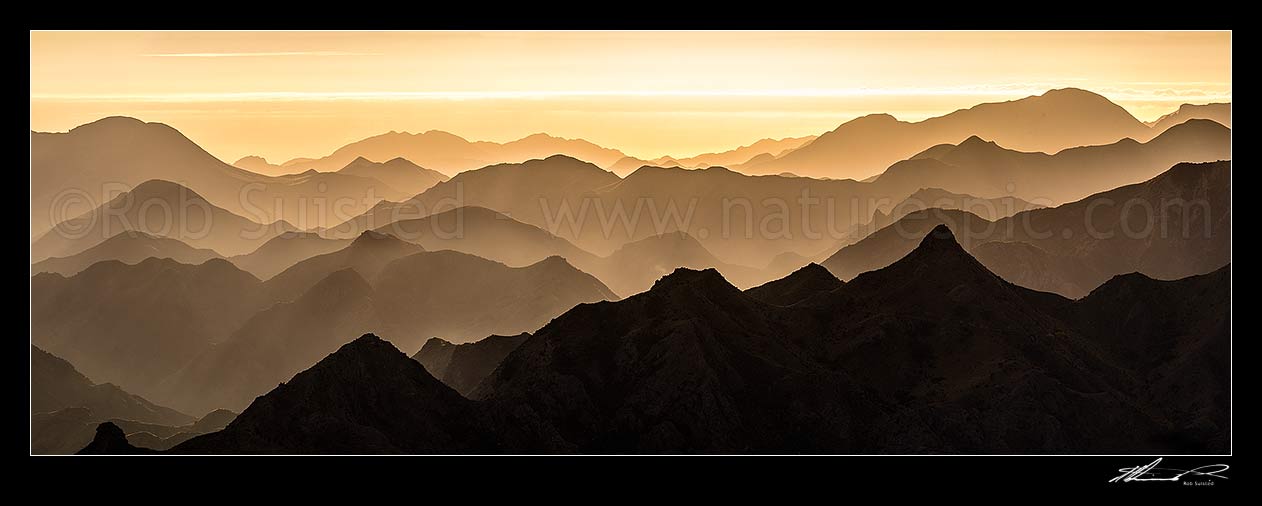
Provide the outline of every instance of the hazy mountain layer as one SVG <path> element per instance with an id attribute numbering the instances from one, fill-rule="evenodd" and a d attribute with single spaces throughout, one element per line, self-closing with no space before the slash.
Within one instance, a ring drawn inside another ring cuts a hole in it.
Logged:
<path id="1" fill-rule="evenodd" d="M 914 123 L 900 121 L 887 114 L 872 114 L 849 121 L 800 148 L 773 159 L 741 165 L 738 169 L 751 174 L 772 174 L 788 172 L 804 176 L 861 179 L 877 174 L 897 161 L 906 159 L 927 148 L 944 143 L 958 144 L 971 136 L 979 136 L 1016 150 L 1051 153 L 1078 146 L 1109 144 L 1127 138 L 1145 141 L 1165 131 L 1147 127 L 1124 109 L 1104 97 L 1085 90 L 1066 88 L 1007 102 L 987 103 Z"/>
<path id="2" fill-rule="evenodd" d="M 164 237 L 160 237 L 137 231 L 124 231 L 82 252 L 66 257 L 52 257 L 31 265 L 32 274 L 47 272 L 70 276 L 78 273 L 95 263 L 108 260 L 115 260 L 128 264 L 136 264 L 148 258 L 169 258 L 183 264 L 199 264 L 211 259 L 221 257 L 214 250 L 193 248 L 178 240 Z"/>
<path id="3" fill-rule="evenodd" d="M 841 279 L 850 279 L 859 273 L 888 265 L 916 247 L 916 238 L 937 224 L 947 224 L 983 264 L 1006 280 L 1034 289 L 1059 293 L 1068 297 L 1081 297 L 1114 275 L 1137 271 L 1159 279 L 1174 279 L 1210 272 L 1230 263 L 1230 161 L 1204 164 L 1179 164 L 1147 182 L 1125 186 L 1057 207 L 1031 210 L 994 222 L 963 211 L 935 209 L 913 213 L 828 257 L 822 264 Z"/>
<path id="4" fill-rule="evenodd" d="M 52 257 L 65 257 L 75 255 L 95 247 L 120 234 L 131 231 L 178 240 L 194 248 L 211 250 L 228 256 L 251 251 L 273 236 L 293 230 L 292 226 L 283 221 L 265 225 L 255 222 L 213 205 L 193 190 L 172 182 L 160 180 L 149 180 L 118 196 L 94 210 L 64 222 L 41 236 L 31 244 L 31 257 L 36 261 Z"/>
<path id="5" fill-rule="evenodd" d="M 715 271 L 677 270 L 646 292 L 621 301 L 579 305 L 532 334 L 501 363 L 467 400 L 387 343 L 371 335 L 353 341 L 253 403 L 223 431 L 194 438 L 172 450 L 180 453 L 627 452 L 986 453 L 1195 453 L 1224 451 L 1229 420 L 1226 395 L 1197 395 L 1227 391 L 1226 376 L 1212 371 L 1227 359 L 1229 271 L 1171 282 L 1156 282 L 1137 275 L 1117 279 L 1079 302 L 1021 288 L 994 276 L 962 249 L 945 226 L 938 226 L 905 258 L 828 291 L 780 289 L 780 293 L 815 293 L 792 305 L 770 305 L 735 289 Z M 1101 314 L 1177 314 L 1179 324 L 1168 329 L 1146 324 L 1147 318 L 1101 318 Z M 1185 360 L 1177 350 L 1197 350 Z"/>

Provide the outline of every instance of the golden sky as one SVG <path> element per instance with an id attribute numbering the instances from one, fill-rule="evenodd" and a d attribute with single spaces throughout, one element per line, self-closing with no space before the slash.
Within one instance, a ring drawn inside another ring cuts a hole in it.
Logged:
<path id="1" fill-rule="evenodd" d="M 31 130 L 60 132 L 107 115 L 124 115 L 171 124 L 225 162 L 256 153 L 276 163 L 299 156 L 319 157 L 349 142 L 388 131 L 446 130 L 471 140 L 508 141 L 541 131 L 568 138 L 580 137 L 642 158 L 679 157 L 729 149 L 764 138 L 819 134 L 864 113 L 885 112 L 904 120 L 918 120 L 989 101 L 1009 100 L 1064 87 L 1084 88 L 1105 95 L 1142 120 L 1152 120 L 1186 103 L 1222 102 L 1231 100 L 1231 32 L 213 32 L 31 32 Z"/>

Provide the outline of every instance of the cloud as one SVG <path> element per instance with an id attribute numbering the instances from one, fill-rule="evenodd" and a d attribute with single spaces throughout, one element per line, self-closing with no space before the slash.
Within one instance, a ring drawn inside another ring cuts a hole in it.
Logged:
<path id="1" fill-rule="evenodd" d="M 222 58 L 245 57 L 279 57 L 302 56 L 371 56 L 380 55 L 381 53 L 348 52 L 336 51 L 286 51 L 282 52 L 215 52 L 193 53 L 157 53 L 141 55 L 147 57 L 201 58 Z"/>

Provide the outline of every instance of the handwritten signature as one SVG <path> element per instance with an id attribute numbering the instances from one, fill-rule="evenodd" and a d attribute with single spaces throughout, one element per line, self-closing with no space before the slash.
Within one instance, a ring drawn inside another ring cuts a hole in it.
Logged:
<path id="1" fill-rule="evenodd" d="M 1179 481 L 1185 476 L 1218 478 L 1227 479 L 1227 477 L 1220 474 L 1230 468 L 1225 464 L 1214 464 L 1202 466 L 1188 470 L 1157 467 L 1163 458 L 1159 458 L 1151 463 L 1144 466 L 1123 468 L 1119 469 L 1122 474 L 1110 480 L 1109 483 L 1140 481 Z"/>

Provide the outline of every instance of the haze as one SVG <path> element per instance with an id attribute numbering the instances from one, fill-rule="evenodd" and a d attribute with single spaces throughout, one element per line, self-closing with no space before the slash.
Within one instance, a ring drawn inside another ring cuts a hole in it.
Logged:
<path id="1" fill-rule="evenodd" d="M 175 125 L 221 160 L 257 154 L 277 163 L 297 157 L 320 157 L 347 143 L 387 131 L 445 130 L 472 140 L 508 141 L 538 132 L 591 141 L 643 159 L 723 151 L 761 139 L 817 135 L 857 116 L 880 111 L 911 122 L 985 102 L 1010 100 L 1069 85 L 1100 93 L 1146 122 L 1187 104 L 1231 101 L 1230 32 L 423 32 L 31 32 L 31 130 L 61 132 L 104 116 L 122 115 Z"/>

